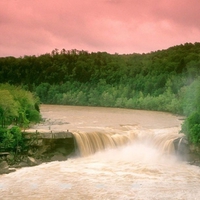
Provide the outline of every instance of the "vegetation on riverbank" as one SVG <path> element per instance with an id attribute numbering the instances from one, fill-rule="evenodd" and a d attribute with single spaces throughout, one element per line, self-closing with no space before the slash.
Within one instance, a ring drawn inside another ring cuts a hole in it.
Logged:
<path id="1" fill-rule="evenodd" d="M 40 121 L 41 117 L 39 111 L 39 99 L 34 97 L 32 93 L 24 90 L 19 87 L 8 85 L 10 84 L 0 84 L 0 149 L 5 151 L 14 152 L 16 153 L 21 151 L 25 148 L 24 139 L 23 135 L 21 130 L 27 128 L 31 123 L 35 123 Z"/>
<path id="2" fill-rule="evenodd" d="M 200 100 L 200 43 L 185 43 L 187 44 L 172 47 L 166 50 L 162 50 L 145 54 L 128 54 L 130 55 L 109 54 L 105 52 L 89 53 L 86 51 L 70 50 L 68 51 L 64 49 L 60 51 L 57 48 L 50 53 L 38 56 L 26 56 L 18 58 L 10 57 L 0 58 L 0 77 L 1 83 L 7 83 L 15 85 L 20 85 L 38 95 L 42 103 L 55 104 L 103 106 L 112 107 L 120 107 L 136 109 L 159 110 L 185 115 L 187 117 L 183 125 L 182 130 L 188 137 L 191 142 L 196 144 L 200 144 L 200 108 L 199 104 Z"/>

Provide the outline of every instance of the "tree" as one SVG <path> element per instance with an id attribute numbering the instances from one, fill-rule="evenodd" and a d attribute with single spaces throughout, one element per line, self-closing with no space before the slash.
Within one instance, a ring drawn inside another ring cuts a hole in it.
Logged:
<path id="1" fill-rule="evenodd" d="M 38 104 L 39 106 L 39 99 L 34 96 L 31 92 L 23 90 L 22 88 L 14 86 L 7 84 L 0 84 L 0 116 L 1 124 L 4 128 L 7 122 L 7 124 L 12 124 L 14 121 L 16 125 L 18 125 L 22 127 L 27 127 L 28 126 L 30 122 L 39 122 L 40 120 L 40 116 L 39 109 Z"/>
<path id="2" fill-rule="evenodd" d="M 4 127 L 5 127 L 7 121 L 9 121 L 11 119 L 18 117 L 18 112 L 19 106 L 16 101 L 15 102 L 13 97 L 8 90 L 0 90 L 0 112 L 1 126 Z"/>

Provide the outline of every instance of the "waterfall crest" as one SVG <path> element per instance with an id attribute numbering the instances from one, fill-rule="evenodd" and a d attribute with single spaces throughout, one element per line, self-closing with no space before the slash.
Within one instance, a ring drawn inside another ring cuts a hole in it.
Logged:
<path id="1" fill-rule="evenodd" d="M 163 153 L 165 153 L 169 154 L 174 153 L 174 146 L 173 141 L 178 138 L 183 136 L 180 134 L 169 133 L 163 134 L 159 134 L 155 132 L 145 133 L 147 132 L 132 131 L 129 131 L 120 133 L 112 132 L 75 132 L 73 133 L 79 154 L 82 157 L 88 156 L 96 153 L 97 152 L 102 151 L 108 149 L 116 148 L 127 145 L 133 145 L 137 143 L 143 143 L 146 145 L 150 145 L 158 149 Z"/>

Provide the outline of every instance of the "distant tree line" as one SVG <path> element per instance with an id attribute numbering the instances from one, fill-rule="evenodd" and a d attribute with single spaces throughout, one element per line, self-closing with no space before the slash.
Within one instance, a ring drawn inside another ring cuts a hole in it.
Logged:
<path id="1" fill-rule="evenodd" d="M 166 111 L 185 115 L 187 119 L 184 124 L 182 130 L 193 143 L 200 144 L 200 124 L 199 117 L 200 111 L 198 102 L 200 102 L 200 43 L 187 43 L 164 50 L 161 50 L 145 54 L 110 54 L 103 52 L 90 53 L 86 51 L 73 49 L 69 50 L 62 49 L 60 52 L 57 48 L 50 53 L 38 56 L 26 56 L 18 58 L 12 57 L 8 57 L 0 58 L 0 82 L 22 87 L 38 95 L 42 103 L 70 105 L 80 105 L 103 106 Z"/>

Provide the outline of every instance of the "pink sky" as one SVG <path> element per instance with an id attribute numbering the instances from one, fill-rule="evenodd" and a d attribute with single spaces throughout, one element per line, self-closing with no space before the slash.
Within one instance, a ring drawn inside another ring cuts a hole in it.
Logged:
<path id="1" fill-rule="evenodd" d="M 67 50 L 73 49 L 86 50 L 90 52 L 105 51 L 111 53 L 144 53 L 161 49 L 165 49 L 171 46 L 192 42 L 200 42 L 200 0 L 0 0 L 0 57 L 7 56 L 40 55 L 51 51 L 56 48 L 60 50 L 64 48 Z"/>

